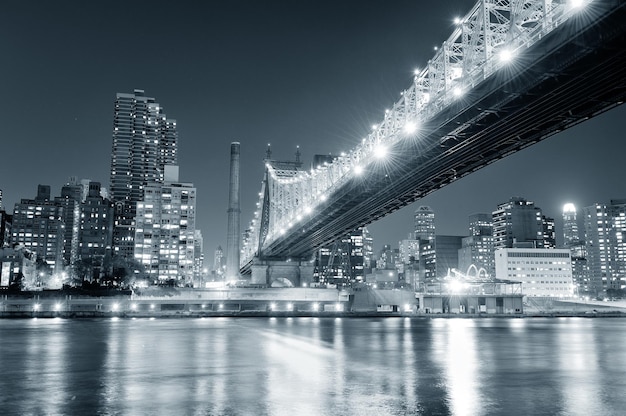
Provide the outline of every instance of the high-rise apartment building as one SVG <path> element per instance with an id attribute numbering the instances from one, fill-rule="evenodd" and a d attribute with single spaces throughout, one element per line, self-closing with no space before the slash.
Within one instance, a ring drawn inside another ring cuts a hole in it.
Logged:
<path id="1" fill-rule="evenodd" d="M 110 197 L 115 203 L 115 211 L 113 244 L 116 254 L 132 259 L 134 244 L 136 205 L 144 196 L 144 189 L 147 184 L 163 183 L 165 165 L 177 165 L 177 143 L 178 139 L 175 120 L 167 118 L 163 108 L 154 98 L 146 97 L 143 90 L 135 90 L 133 94 L 118 93 L 115 102 L 114 121 L 111 162 Z"/>
<path id="2" fill-rule="evenodd" d="M 137 261 L 144 265 L 145 271 L 153 283 L 160 283 L 173 282 L 178 285 L 189 285 L 193 283 L 194 273 L 196 188 L 191 183 L 178 183 L 178 166 L 165 166 L 163 183 L 154 182 L 144 187 L 144 199 L 137 203 L 137 208 L 134 256 Z"/>
<path id="3" fill-rule="evenodd" d="M 23 199 L 14 206 L 11 241 L 14 245 L 19 244 L 32 252 L 36 253 L 37 258 L 45 261 L 53 272 L 60 272 L 63 266 L 62 255 L 63 255 L 65 226 L 63 220 L 63 207 L 50 199 L 50 186 L 44 185 L 39 185 L 36 199 Z"/>
<path id="4" fill-rule="evenodd" d="M 63 221 L 65 225 L 63 254 L 64 264 L 68 266 L 74 263 L 78 258 L 79 235 L 80 205 L 83 199 L 83 186 L 72 179 L 67 184 L 62 187 L 61 196 L 54 199 L 55 203 L 63 207 Z"/>
<path id="5" fill-rule="evenodd" d="M 462 239 L 462 246 L 459 252 L 459 270 L 463 273 L 471 274 L 472 273 L 480 274 L 483 278 L 485 274 L 489 277 L 495 277 L 495 257 L 493 233 L 492 218 L 490 214 L 481 213 L 469 216 L 469 236 Z"/>
<path id="6" fill-rule="evenodd" d="M 494 245 L 494 249 L 505 248 L 511 248 L 518 244 L 538 248 L 555 248 L 554 233 L 554 220 L 543 216 L 541 209 L 532 202 L 519 197 L 512 197 L 508 202 L 500 204 L 492 214 Z"/>
<path id="7" fill-rule="evenodd" d="M 114 211 L 112 202 L 101 196 L 101 186 L 99 182 L 90 182 L 87 195 L 84 201 L 80 206 L 79 235 L 78 257 L 80 262 L 77 266 L 80 271 L 78 279 L 100 283 L 107 273 L 107 260 L 111 255 L 111 251 L 113 227 L 113 217 Z"/>
<path id="8" fill-rule="evenodd" d="M 421 206 L 414 212 L 414 238 L 417 240 L 423 240 L 430 241 L 434 240 L 435 234 L 435 217 L 434 213 L 430 207 L 426 206 Z"/>
<path id="9" fill-rule="evenodd" d="M 626 289 L 626 199 L 611 200 L 609 204 L 597 204 L 583 208 L 587 257 L 591 290 L 597 294 L 602 294 L 609 289 Z"/>

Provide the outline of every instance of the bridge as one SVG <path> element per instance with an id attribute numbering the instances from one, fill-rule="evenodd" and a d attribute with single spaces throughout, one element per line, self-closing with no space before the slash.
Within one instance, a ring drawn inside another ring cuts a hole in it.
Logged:
<path id="1" fill-rule="evenodd" d="M 621 104 L 626 94 L 626 0 L 479 0 L 457 24 L 455 29 L 422 70 L 416 71 L 412 84 L 400 94 L 400 99 L 384 113 L 380 122 L 353 150 L 311 170 L 283 166 L 267 162 L 257 208 L 243 243 L 241 261 L 241 274 L 249 274 L 254 261 L 289 260 L 309 260 L 316 249 L 329 244 L 353 230 L 377 220 L 485 166 Z"/>

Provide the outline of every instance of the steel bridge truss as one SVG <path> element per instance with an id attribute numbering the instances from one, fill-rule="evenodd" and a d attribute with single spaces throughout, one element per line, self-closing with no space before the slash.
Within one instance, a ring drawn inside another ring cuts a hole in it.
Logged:
<path id="1" fill-rule="evenodd" d="M 328 210 L 329 201 L 336 200 L 355 190 L 354 183 L 384 159 L 387 151 L 403 145 L 403 141 L 419 139 L 423 127 L 440 119 L 454 106 L 455 110 L 469 93 L 515 62 L 516 58 L 570 19 L 602 0 L 479 0 L 465 17 L 459 20 L 453 33 L 440 47 L 424 69 L 416 72 L 412 85 L 401 93 L 401 97 L 390 109 L 385 111 L 382 121 L 351 151 L 336 158 L 331 162 L 307 171 L 278 169 L 268 163 L 254 218 L 247 232 L 242 251 L 242 268 L 254 257 L 262 255 L 283 239 L 323 210 Z M 456 144 L 470 126 L 474 126 L 489 115 L 489 110 L 483 110 L 480 115 L 457 123 L 457 127 L 446 131 L 443 137 L 437 137 L 438 146 L 449 140 Z M 411 159 L 428 160 L 428 147 L 424 145 L 423 154 L 416 153 Z M 452 168 L 449 175 L 456 180 L 456 172 Z M 429 192 L 415 193 L 413 200 Z M 514 99 L 514 94 L 509 94 L 503 101 Z M 441 184 L 433 182 L 431 192 Z M 367 186 L 358 192 L 369 192 Z M 413 201 L 404 201 L 398 205 L 405 205 Z M 377 218 L 365 218 L 366 223 Z M 483 166 L 476 163 L 473 170 Z M 332 215 L 343 215 L 341 211 Z"/>

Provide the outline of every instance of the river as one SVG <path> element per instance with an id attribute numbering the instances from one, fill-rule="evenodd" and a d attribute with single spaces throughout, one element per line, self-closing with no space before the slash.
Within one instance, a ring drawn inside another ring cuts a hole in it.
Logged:
<path id="1" fill-rule="evenodd" d="M 0 413 L 6 415 L 386 415 L 626 415 L 626 318 L 420 319 L 398 318 L 217 318 L 195 319 L 0 319 Z"/>

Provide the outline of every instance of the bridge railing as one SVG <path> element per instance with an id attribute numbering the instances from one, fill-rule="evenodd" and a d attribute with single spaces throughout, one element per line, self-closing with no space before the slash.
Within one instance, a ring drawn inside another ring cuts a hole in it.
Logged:
<path id="1" fill-rule="evenodd" d="M 509 64 L 521 50 L 529 48 L 568 19 L 585 7 L 594 0 L 479 0 L 465 17 L 457 20 L 457 26 L 451 35 L 437 50 L 434 56 L 421 71 L 416 71 L 412 85 L 401 93 L 401 97 L 391 108 L 385 111 L 382 121 L 352 150 L 335 158 L 333 162 L 305 171 L 300 171 L 287 174 L 267 165 L 266 185 L 268 192 L 262 192 L 242 250 L 242 265 L 247 264 L 257 252 L 259 245 L 265 246 L 280 238 L 306 217 L 315 214 L 320 206 L 327 203 L 335 192 L 356 176 L 364 174 L 367 167 L 379 158 L 383 158 L 387 150 L 399 141 L 409 138 L 419 138 L 419 127 L 468 94 L 470 90 Z M 265 204 L 269 206 L 269 217 L 266 232 L 262 233 L 261 209 Z"/>

